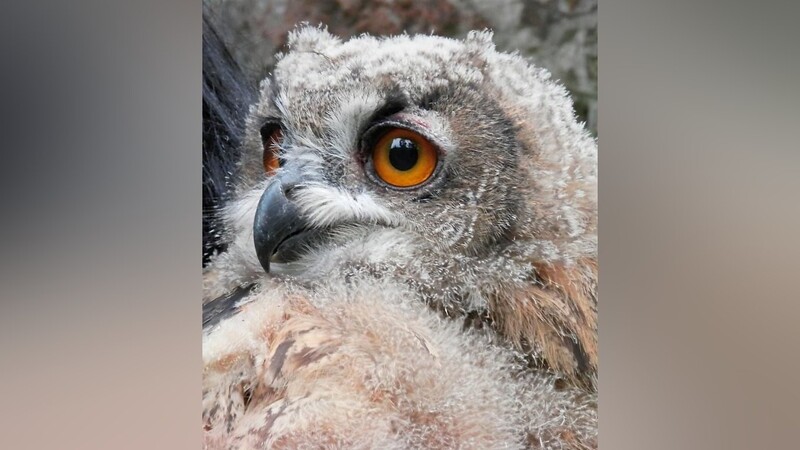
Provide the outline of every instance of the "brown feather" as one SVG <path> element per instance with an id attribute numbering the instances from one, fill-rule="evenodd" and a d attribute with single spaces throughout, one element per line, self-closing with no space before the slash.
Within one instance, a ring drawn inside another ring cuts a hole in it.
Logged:
<path id="1" fill-rule="evenodd" d="M 520 349 L 525 350 L 532 346 L 534 351 L 540 354 L 546 366 L 567 376 L 573 381 L 593 388 L 598 366 L 597 327 L 597 302 L 596 293 L 597 265 L 594 259 L 583 259 L 573 266 L 535 264 L 537 278 L 534 282 L 516 285 L 508 291 L 497 292 L 490 297 L 490 315 L 495 328 Z"/>

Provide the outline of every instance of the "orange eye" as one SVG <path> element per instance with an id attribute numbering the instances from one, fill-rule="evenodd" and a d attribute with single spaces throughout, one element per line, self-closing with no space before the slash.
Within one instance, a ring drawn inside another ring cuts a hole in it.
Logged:
<path id="1" fill-rule="evenodd" d="M 265 170 L 268 175 L 272 175 L 280 166 L 279 153 L 279 146 L 283 136 L 280 128 L 277 128 L 268 135 L 263 141 L 263 165 Z"/>
<path id="2" fill-rule="evenodd" d="M 416 186 L 426 181 L 433 173 L 437 165 L 438 155 L 436 148 L 426 139 L 417 133 L 406 129 L 394 128 L 381 137 L 372 150 L 372 159 L 375 172 L 379 178 L 390 185 L 403 188 Z"/>

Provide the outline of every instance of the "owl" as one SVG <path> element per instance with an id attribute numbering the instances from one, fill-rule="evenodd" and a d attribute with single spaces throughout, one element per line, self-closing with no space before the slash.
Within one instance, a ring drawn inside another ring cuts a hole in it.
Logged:
<path id="1" fill-rule="evenodd" d="M 380 38 L 364 35 L 344 41 L 319 28 L 305 26 L 292 31 L 272 73 L 253 91 L 227 86 L 235 78 L 223 51 L 206 50 L 218 60 L 204 69 L 217 78 L 203 88 L 218 101 L 207 117 L 207 133 L 219 137 L 231 159 L 225 203 L 217 208 L 219 242 L 203 269 L 203 425 L 206 448 L 596 448 L 597 296 L 596 141 L 575 118 L 569 94 L 546 72 L 517 55 L 496 51 L 489 31 L 471 32 L 463 41 L 431 35 L 405 35 Z M 220 103 L 227 92 L 236 99 Z"/>

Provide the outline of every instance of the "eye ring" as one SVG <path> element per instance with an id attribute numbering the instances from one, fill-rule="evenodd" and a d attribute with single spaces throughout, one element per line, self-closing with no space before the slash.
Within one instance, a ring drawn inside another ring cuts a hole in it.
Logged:
<path id="1" fill-rule="evenodd" d="M 266 124 L 260 131 L 263 149 L 262 163 L 266 174 L 270 176 L 274 174 L 282 164 L 280 156 L 280 145 L 283 139 L 283 133 L 281 127 L 276 124 Z"/>
<path id="2" fill-rule="evenodd" d="M 380 136 L 370 150 L 370 160 L 374 174 L 383 182 L 394 188 L 405 189 L 415 188 L 424 184 L 432 177 L 438 165 L 439 153 L 436 147 L 427 138 L 416 132 L 405 128 L 389 127 Z"/>

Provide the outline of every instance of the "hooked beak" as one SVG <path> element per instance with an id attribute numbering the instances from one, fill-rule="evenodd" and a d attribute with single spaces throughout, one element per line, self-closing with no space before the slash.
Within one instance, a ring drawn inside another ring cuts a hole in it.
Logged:
<path id="1" fill-rule="evenodd" d="M 256 210 L 253 232 L 256 252 L 259 261 L 266 272 L 270 273 L 270 262 L 278 248 L 285 240 L 305 230 L 308 226 L 305 220 L 301 218 L 296 205 L 286 196 L 297 184 L 297 178 L 288 171 L 277 175 L 268 186 L 262 195 Z"/>

